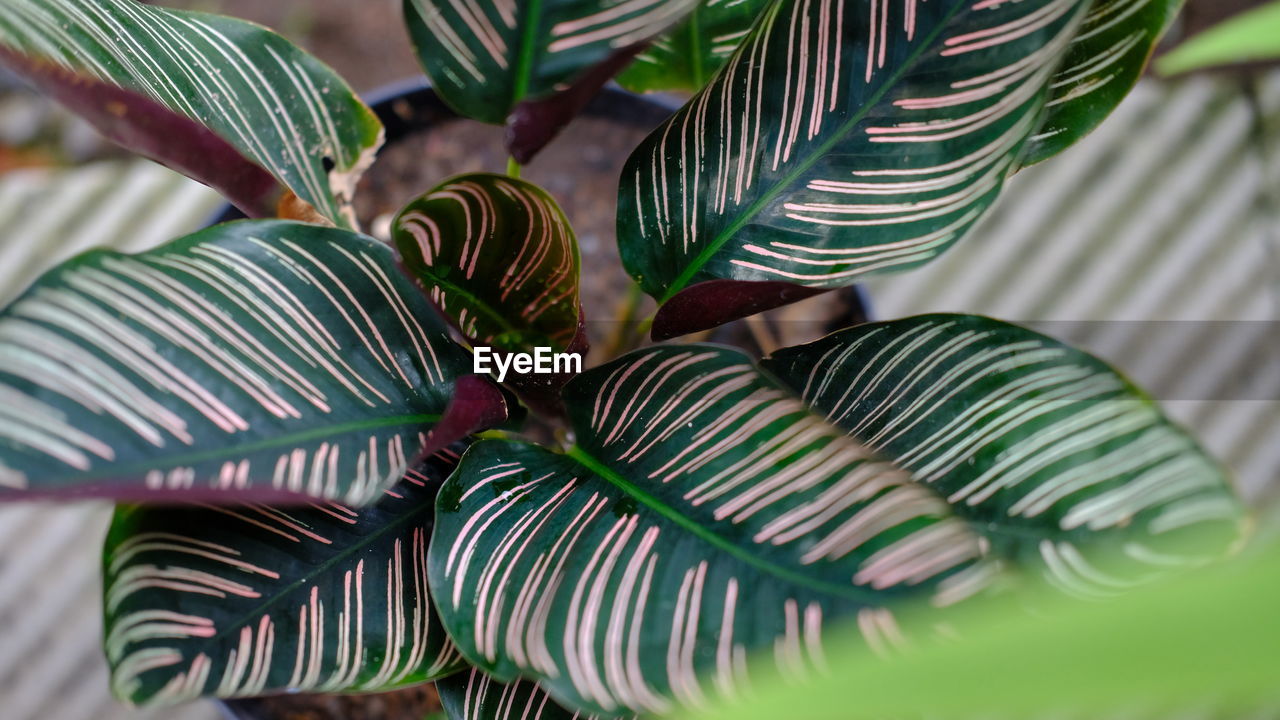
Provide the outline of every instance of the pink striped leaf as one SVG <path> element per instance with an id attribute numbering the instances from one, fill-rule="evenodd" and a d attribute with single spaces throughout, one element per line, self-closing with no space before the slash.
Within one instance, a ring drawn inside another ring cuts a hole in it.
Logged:
<path id="1" fill-rule="evenodd" d="M 1065 105 L 1075 96 L 1056 72 L 1068 55 L 1113 50 L 1083 39 L 1092 0 L 779 0 L 766 8 L 736 52 L 714 79 L 635 150 L 625 167 L 619 189 L 618 241 L 625 265 L 645 290 L 663 304 L 702 281 L 783 282 L 810 288 L 846 287 L 861 276 L 908 270 L 930 261 L 966 234 L 992 206 L 1040 127 L 1048 103 L 1058 89 L 1059 122 L 1077 123 Z M 672 336 L 706 328 L 719 317 L 674 315 L 663 307 L 656 324 Z M 1122 33 L 1146 26 L 1145 15 L 1109 14 Z M 1115 66 L 1129 68 L 1134 56 L 1125 55 Z"/>
<path id="2" fill-rule="evenodd" d="M 497 681 L 474 668 L 467 671 L 456 673 L 440 680 L 436 684 L 445 715 L 450 720 L 597 720 L 600 716 L 577 713 L 557 703 L 536 683 L 526 680 L 520 680 L 507 684 Z"/>
<path id="3" fill-rule="evenodd" d="M 535 184 L 501 175 L 477 173 L 452 178 L 404 207 L 393 223 L 393 238 L 406 266 L 441 311 L 475 344 L 507 352 L 531 352 L 536 348 L 585 353 L 587 347 L 579 298 L 579 249 L 569 222 L 554 199 Z M 559 390 L 569 375 L 518 375 L 513 384 L 544 406 L 558 401 Z"/>
<path id="4" fill-rule="evenodd" d="M 566 386 L 565 402 L 578 444 L 566 455 L 515 441 L 485 440 L 473 445 L 439 495 L 429 569 L 441 619 L 468 661 L 502 682 L 532 678 L 564 706 L 585 712 L 659 714 L 739 688 L 749 680 L 747 656 L 759 651 L 790 672 L 821 663 L 823 630 L 830 622 L 857 618 L 872 645 L 894 640 L 900 634 L 888 606 L 909 600 L 949 605 L 984 589 L 993 566 L 981 559 L 980 539 L 937 495 L 827 422 L 738 351 L 703 344 L 647 348 L 580 375 Z"/>
<path id="5" fill-rule="evenodd" d="M 286 510 L 256 504 L 181 508 L 120 507 L 107 537 L 104 558 L 105 651 L 112 670 L 112 689 L 119 699 L 134 705 L 174 704 L 202 697 L 241 697 L 286 692 L 374 692 L 428 681 L 460 669 L 460 657 L 432 610 L 426 567 L 435 493 L 458 459 L 452 451 L 445 451 L 414 468 L 374 506 L 360 510 L 325 501 Z"/>
<path id="6" fill-rule="evenodd" d="M 339 226 L 354 227 L 356 223 L 350 202 L 356 183 L 383 141 L 383 127 L 374 114 L 330 68 L 263 26 L 231 18 L 168 9 L 130 0 L 0 0 L 0 49 L 0 60 L 109 132 L 112 139 L 228 193 L 249 215 L 263 215 L 272 210 L 261 175 L 269 174 L 322 217 Z M 242 158 L 186 126 L 189 122 L 206 128 Z M 194 137 L 211 156 L 202 164 L 189 145 Z M 171 130 L 167 145 L 153 136 Z M 67 83 L 67 74 L 84 78 L 82 83 Z M 245 160 L 259 167 L 256 173 L 244 169 Z"/>
<path id="7" fill-rule="evenodd" d="M 649 40 L 679 22 L 699 0 L 425 0 L 404 0 L 406 23 L 421 62 L 441 98 L 462 115 L 483 122 L 508 125 L 508 145 L 514 157 L 525 163 L 569 120 L 577 106 L 581 106 Z"/>
<path id="8" fill-rule="evenodd" d="M 813 343 L 778 351 L 761 364 L 792 388 L 808 406 L 945 497 L 959 515 L 979 530 L 998 556 L 1022 568 L 1035 568 L 1052 585 L 1085 597 L 1107 596 L 1175 568 L 1220 558 L 1242 536 L 1244 511 L 1223 468 L 1180 428 L 1168 420 L 1151 398 L 1102 361 L 1037 332 L 988 318 L 966 315 L 928 315 L 856 326 Z"/>
<path id="9" fill-rule="evenodd" d="M 447 329 L 421 293 L 400 273 L 389 247 L 350 231 L 293 222 L 263 220 L 223 224 L 136 255 L 100 250 L 79 255 L 45 275 L 0 314 L 0 499 L 58 496 L 182 502 L 335 500 L 355 507 L 377 499 L 417 459 L 504 418 L 506 405 L 497 387 L 471 373 L 471 356 L 449 338 Z"/>
<path id="10" fill-rule="evenodd" d="M 427 290 L 432 299 L 470 340 L 510 351 L 522 351 L 541 345 L 564 351 L 579 334 L 581 311 L 579 300 L 579 251 L 574 233 L 558 204 L 547 192 L 527 181 L 489 173 L 473 173 L 452 178 L 407 205 L 393 221 L 393 238 L 407 268 Z"/>
<path id="11" fill-rule="evenodd" d="M 1087 597 L 1111 596 L 1165 573 L 1220 558 L 1242 536 L 1242 507 L 1221 467 L 1135 387 L 1099 360 L 1025 329 L 983 317 L 946 315 L 858 326 L 809 345 L 781 350 L 758 365 L 735 350 L 698 344 L 652 347 L 587 372 L 566 385 L 565 399 L 577 444 L 564 454 L 514 442 L 488 440 L 473 445 L 441 492 L 429 568 L 442 620 L 467 660 L 499 681 L 533 678 L 562 705 L 582 712 L 664 714 L 750 685 L 753 653 L 788 676 L 824 665 L 824 628 L 841 619 L 857 626 L 869 648 L 883 649 L 918 631 L 897 625 L 900 604 L 915 598 L 943 608 L 982 591 L 1001 573 L 1003 587 L 1023 580 Z"/>

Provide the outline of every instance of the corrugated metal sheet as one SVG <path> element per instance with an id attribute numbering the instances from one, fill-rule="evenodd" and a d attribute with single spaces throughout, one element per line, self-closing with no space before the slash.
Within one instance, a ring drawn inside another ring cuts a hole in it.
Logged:
<path id="1" fill-rule="evenodd" d="M 1280 181 L 1280 74 L 1271 74 L 1255 84 L 1257 108 L 1236 81 L 1199 78 L 1177 83 L 1144 82 L 1099 131 L 1060 157 L 1016 175 L 993 215 L 967 240 L 921 271 L 873 280 L 868 287 L 876 317 L 894 317 L 930 312 L 969 312 L 1021 322 L 1084 347 L 1117 366 L 1146 389 L 1236 472 L 1242 491 L 1255 501 L 1277 492 L 1280 456 L 1280 273 L 1275 189 Z M 1270 156 L 1263 152 L 1264 136 L 1271 146 Z"/>
<path id="2" fill-rule="evenodd" d="M 7 720 L 214 720 L 221 717 L 212 703 L 198 703 L 185 708 L 143 712 L 125 708 L 109 697 L 107 668 L 101 653 L 100 549 L 111 514 L 110 504 L 94 502 L 59 505 L 43 503 L 0 506 L 0 661 L 0 718 Z M 97 163 L 69 170 L 44 168 L 14 171 L 0 177 L 0 305 L 6 304 L 44 271 L 64 259 L 98 245 L 126 251 L 139 251 L 199 228 L 222 202 L 215 192 L 144 160 Z"/>

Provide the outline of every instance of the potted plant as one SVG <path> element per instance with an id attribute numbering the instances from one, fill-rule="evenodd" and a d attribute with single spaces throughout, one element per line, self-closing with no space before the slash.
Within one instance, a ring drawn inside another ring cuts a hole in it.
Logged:
<path id="1" fill-rule="evenodd" d="M 461 117 L 504 125 L 507 170 L 438 178 L 388 214 L 384 197 L 361 208 L 360 179 L 404 113 L 374 113 L 331 70 L 266 29 L 242 21 L 115 0 L 0 2 L 0 59 L 127 146 L 219 189 L 246 215 L 137 255 L 88 252 L 47 273 L 0 315 L 0 484 L 7 498 L 106 496 L 121 502 L 104 549 L 105 651 L 117 697 L 138 705 L 296 693 L 374 693 L 436 681 L 450 717 L 669 714 L 744 692 L 762 671 L 802 676 L 822 663 L 831 628 L 856 626 L 865 649 L 882 651 L 948 622 L 960 608 L 1039 585 L 1093 597 L 1218 557 L 1240 539 L 1243 512 L 1223 469 L 1119 372 L 1085 353 L 1019 326 L 980 316 L 934 315 L 855 325 L 763 356 L 690 338 L 736 320 L 928 262 L 967 234 L 1018 168 L 1050 158 L 1096 127 L 1135 82 L 1177 2 L 781 0 L 770 2 L 405 2 L 405 19 L 437 98 Z M 591 312 L 573 215 L 521 170 L 618 71 L 633 88 L 697 91 L 630 150 L 617 179 L 616 247 L 636 289 L 617 288 L 615 299 L 638 314 L 643 294 L 658 305 L 585 363 Z"/>

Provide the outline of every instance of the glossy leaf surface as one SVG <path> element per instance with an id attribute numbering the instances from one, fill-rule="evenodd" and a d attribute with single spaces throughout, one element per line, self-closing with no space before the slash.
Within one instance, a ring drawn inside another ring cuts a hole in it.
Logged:
<path id="1" fill-rule="evenodd" d="M 49 271 L 0 316 L 0 496 L 78 495 L 175 500 L 270 500 L 326 498 L 357 506 L 380 496 L 421 453 L 437 449 L 501 417 L 505 408 L 497 389 L 470 373 L 470 356 L 449 339 L 446 328 L 417 288 L 399 273 L 388 247 L 349 231 L 283 221 L 246 221 L 218 226 L 136 255 L 92 250 Z"/>
<path id="2" fill-rule="evenodd" d="M 104 565 L 107 657 L 112 667 L 112 689 L 119 698 L 134 704 L 170 704 L 205 696 L 238 697 L 284 692 L 368 692 L 423 682 L 459 668 L 460 657 L 434 614 L 427 586 L 426 557 L 436 491 L 458 457 L 446 451 L 419 466 L 377 504 L 362 511 L 327 502 L 289 510 L 256 505 L 198 508 L 119 508 L 107 538 Z"/>
<path id="3" fill-rule="evenodd" d="M 710 346 L 653 347 L 584 373 L 566 386 L 565 401 L 579 444 L 568 456 L 510 441 L 483 441 L 474 445 L 440 494 L 429 568 L 443 622 L 470 662 L 503 681 L 532 676 L 567 707 L 607 713 L 661 712 L 737 688 L 746 678 L 748 653 L 760 650 L 791 671 L 822 662 L 822 628 L 839 618 L 858 618 L 873 645 L 893 640 L 899 631 L 885 605 L 911 597 L 950 604 L 985 587 L 990 568 L 979 561 L 979 538 L 932 492 L 822 420 L 737 351 Z"/>
<path id="4" fill-rule="evenodd" d="M 1152 400 L 1101 361 L 1028 329 L 978 316 L 933 315 L 858 326 L 810 344 L 780 351 L 762 364 L 794 389 L 817 412 L 942 494 L 957 512 L 989 540 L 997 554 L 1024 568 L 1039 567 L 1054 585 L 1081 595 L 1110 594 L 1179 565 L 1191 565 L 1221 556 L 1240 536 L 1243 509 L 1222 469 L 1189 435 L 1166 419 Z M 1101 552 L 1105 568 L 1093 564 Z"/>
<path id="5" fill-rule="evenodd" d="M 339 225 L 355 226 L 349 202 L 357 180 L 382 142 L 382 126 L 370 110 L 332 70 L 277 35 L 256 24 L 230 18 L 167 9 L 128 0 L 0 0 L 0 44 L 11 51 L 82 74 L 91 79 L 137 93 L 176 114 L 204 125 L 270 174 L 323 217 Z M 127 119 L 131 112 L 144 122 L 148 116 L 118 102 L 117 114 Z M 164 150 L 147 152 L 162 162 L 170 162 Z M 181 153 L 186 149 L 176 145 L 171 152 Z"/>
<path id="6" fill-rule="evenodd" d="M 1053 79 L 1044 122 L 1029 142 L 1020 164 L 1027 166 L 1045 160 L 1070 146 L 1098 127 L 1128 94 L 1143 73 L 1156 46 L 1182 6 L 1185 0 L 1095 0 Z"/>

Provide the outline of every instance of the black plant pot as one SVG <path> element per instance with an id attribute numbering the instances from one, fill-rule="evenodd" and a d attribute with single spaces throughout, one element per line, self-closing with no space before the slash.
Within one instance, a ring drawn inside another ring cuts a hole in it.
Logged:
<path id="1" fill-rule="evenodd" d="M 392 150 L 408 138 L 458 121 L 471 122 L 457 113 L 442 101 L 424 78 L 413 78 L 384 87 L 367 94 L 365 99 L 385 127 L 385 143 L 379 154 Z M 623 128 L 648 132 L 670 116 L 681 104 L 679 99 L 664 95 L 642 95 L 611 85 L 601 90 L 582 110 L 578 117 L 603 120 Z M 227 204 L 215 214 L 210 224 L 240 219 L 246 216 L 236 208 Z M 616 177 L 608 180 L 616 184 Z"/>

